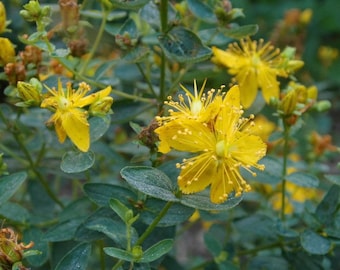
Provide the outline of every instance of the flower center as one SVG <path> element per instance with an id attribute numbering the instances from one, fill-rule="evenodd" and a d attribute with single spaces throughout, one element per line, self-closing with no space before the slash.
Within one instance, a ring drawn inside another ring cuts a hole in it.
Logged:
<path id="1" fill-rule="evenodd" d="M 70 102 L 67 98 L 63 97 L 60 97 L 59 100 L 59 109 L 62 110 L 67 110 L 70 104 Z"/>
<path id="2" fill-rule="evenodd" d="M 217 141 L 216 148 L 216 153 L 218 157 L 224 157 L 225 155 L 225 142 L 226 141 L 222 140 L 218 142 Z"/>
<path id="3" fill-rule="evenodd" d="M 258 67 L 261 62 L 261 58 L 256 54 L 255 53 L 252 57 L 252 64 L 254 67 Z"/>
<path id="4" fill-rule="evenodd" d="M 201 111 L 203 106 L 202 107 L 202 103 L 199 99 L 195 99 L 195 101 L 194 99 L 191 105 L 191 113 L 195 116 L 197 116 L 200 112 Z"/>

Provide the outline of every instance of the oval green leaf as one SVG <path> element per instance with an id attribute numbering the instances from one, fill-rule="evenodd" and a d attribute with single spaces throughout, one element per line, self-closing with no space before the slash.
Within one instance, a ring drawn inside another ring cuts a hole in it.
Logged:
<path id="1" fill-rule="evenodd" d="M 104 116 L 96 117 L 92 117 L 89 119 L 90 129 L 90 138 L 91 142 L 95 142 L 96 141 L 104 135 L 109 128 L 111 119 L 110 115 L 106 115 Z"/>
<path id="2" fill-rule="evenodd" d="M 254 24 L 252 25 L 247 25 L 229 29 L 220 29 L 225 35 L 231 38 L 237 39 L 241 39 L 247 37 L 247 36 L 251 36 L 257 33 L 259 28 L 258 25 Z"/>
<path id="3" fill-rule="evenodd" d="M 126 188 L 119 186 L 110 184 L 100 183 L 86 183 L 83 188 L 85 193 L 89 198 L 89 199 L 95 203 L 100 206 L 109 206 L 110 198 L 114 198 L 118 200 L 122 203 L 127 205 L 127 204 L 137 200 L 136 194 L 134 193 L 130 190 Z"/>
<path id="4" fill-rule="evenodd" d="M 188 0 L 187 3 L 188 3 L 188 7 L 193 14 L 199 19 L 206 22 L 211 23 L 217 23 L 217 18 L 211 5 L 208 5 L 204 3 L 207 1 L 195 0 Z"/>
<path id="5" fill-rule="evenodd" d="M 85 227 L 91 230 L 92 230 L 103 233 L 121 247 L 126 248 L 127 239 L 126 238 L 126 226 L 123 222 L 114 220 L 110 218 L 106 217 L 100 217 L 96 219 L 94 219 L 84 223 Z M 133 228 L 131 228 L 131 236 L 133 244 L 137 239 L 138 237 L 137 231 Z"/>
<path id="6" fill-rule="evenodd" d="M 313 188 L 318 187 L 319 183 L 319 182 L 318 178 L 311 174 L 306 173 L 302 172 L 295 172 L 286 176 L 286 180 L 287 180 L 299 186 L 304 187 L 311 187 Z"/>
<path id="7" fill-rule="evenodd" d="M 323 237 L 316 233 L 310 230 L 306 230 L 301 234 L 300 239 L 302 247 L 308 252 L 308 253 L 318 255 L 323 255 L 327 254 L 331 247 L 331 243 L 328 239 Z"/>
<path id="8" fill-rule="evenodd" d="M 23 232 L 23 242 L 27 245 L 30 241 L 34 242 L 34 247 L 33 245 L 32 251 L 37 250 L 39 251 L 39 253 L 33 256 L 28 256 L 26 259 L 29 263 L 31 266 L 38 267 L 43 265 L 49 258 L 49 246 L 48 242 L 43 239 L 43 233 L 41 230 L 34 227 L 31 227 Z"/>
<path id="9" fill-rule="evenodd" d="M 1 205 L 14 195 L 14 194 L 19 188 L 25 180 L 27 176 L 26 172 L 17 172 L 19 173 L 14 173 L 7 176 L 0 177 L 0 205 Z"/>
<path id="10" fill-rule="evenodd" d="M 44 235 L 43 239 L 46 241 L 53 242 L 57 242 L 69 240 L 73 239 L 76 231 L 79 226 L 81 225 L 84 220 L 84 218 L 74 218 L 62 222 L 57 224 L 49 229 Z"/>
<path id="11" fill-rule="evenodd" d="M 72 151 L 68 151 L 63 155 L 62 160 L 60 166 L 61 170 L 65 172 L 66 173 L 77 173 L 82 172 L 92 167 L 95 161 L 95 157 L 94 153 L 90 151 L 88 152 Z"/>
<path id="12" fill-rule="evenodd" d="M 6 218 L 7 219 L 21 223 L 24 223 L 29 219 L 30 215 L 30 214 L 27 209 L 23 207 L 19 204 L 10 202 L 4 202 L 6 203 L 0 205 L 0 215 Z"/>
<path id="13" fill-rule="evenodd" d="M 145 263 L 151 262 L 156 260 L 167 253 L 172 249 L 173 244 L 173 240 L 171 239 L 164 239 L 157 243 L 152 246 L 146 250 L 143 254 L 141 258 L 138 262 Z"/>
<path id="14" fill-rule="evenodd" d="M 181 203 L 185 205 L 196 209 L 210 211 L 220 211 L 227 210 L 234 207 L 240 203 L 243 197 L 242 195 L 238 197 L 231 197 L 221 204 L 215 204 L 210 201 L 210 196 L 208 192 L 204 191 L 199 193 L 187 195 L 182 195 L 180 202 Z"/>
<path id="15" fill-rule="evenodd" d="M 88 243 L 82 243 L 78 245 L 65 255 L 57 265 L 55 269 L 56 270 L 68 270 L 72 269 L 81 270 L 85 270 L 87 266 L 91 251 L 91 245 Z"/>
<path id="16" fill-rule="evenodd" d="M 176 61 L 180 63 L 194 63 L 202 61 L 209 59 L 212 53 L 210 48 L 202 44 L 202 42 L 196 34 L 189 30 L 182 27 L 175 27 L 165 35 L 161 35 L 157 38 L 159 38 L 160 45 L 164 52 L 167 57 L 171 60 Z"/>
<path id="17" fill-rule="evenodd" d="M 107 247 L 103 249 L 105 253 L 109 256 L 122 260 L 130 262 L 133 262 L 135 259 L 131 252 L 129 252 L 125 250 L 120 249 L 112 247 Z"/>
<path id="18" fill-rule="evenodd" d="M 193 213 L 195 209 L 192 208 L 179 203 L 174 203 L 169 209 L 165 216 L 161 219 L 157 226 L 162 227 L 172 226 L 177 225 L 183 222 L 188 220 Z M 152 198 L 148 198 L 146 202 L 140 215 L 140 219 L 146 224 L 150 225 L 152 223 L 159 213 L 160 209 L 163 209 L 166 203 L 164 201 Z"/>
<path id="19" fill-rule="evenodd" d="M 132 167 L 134 166 L 129 166 L 121 169 L 121 175 L 130 185 L 138 190 L 143 193 L 156 198 L 167 201 L 177 201 L 179 200 L 174 194 L 175 189 L 172 184 L 172 182 L 167 175 L 166 175 L 161 171 L 152 167 L 140 166 Z"/>

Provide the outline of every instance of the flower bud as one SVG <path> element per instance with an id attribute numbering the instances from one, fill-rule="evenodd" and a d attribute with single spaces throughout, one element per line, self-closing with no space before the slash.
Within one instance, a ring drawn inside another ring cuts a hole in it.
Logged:
<path id="1" fill-rule="evenodd" d="M 41 16 L 42 12 L 41 6 L 40 6 L 39 2 L 34 0 L 30 0 L 28 4 L 26 4 L 22 7 L 25 9 L 20 11 L 20 15 L 23 16 L 24 19 L 28 21 L 35 21 Z"/>
<path id="2" fill-rule="evenodd" d="M 323 112 L 328 111 L 331 107 L 331 102 L 327 100 L 322 100 L 320 101 L 319 101 L 315 104 L 314 109 L 315 107 L 318 112 Z"/>
<path id="3" fill-rule="evenodd" d="M 3 157 L 3 153 L 1 153 L 0 156 L 0 176 L 2 175 L 6 175 L 8 174 L 7 169 L 7 164 L 3 162 L 3 158 L 1 157 Z"/>
<path id="4" fill-rule="evenodd" d="M 294 90 L 290 90 L 283 98 L 280 105 L 280 109 L 283 113 L 284 115 L 288 116 L 292 114 L 296 108 L 297 102 L 297 97 L 298 99 L 297 92 Z"/>
<path id="5" fill-rule="evenodd" d="M 92 115 L 97 116 L 101 116 L 106 115 L 106 114 L 111 112 L 111 106 L 113 102 L 113 101 L 112 97 L 105 97 L 91 104 L 89 108 L 89 113 Z"/>
<path id="6" fill-rule="evenodd" d="M 36 79 L 32 78 L 29 83 L 21 81 L 20 80 L 17 84 L 18 93 L 19 97 L 23 100 L 25 105 L 39 105 L 41 102 L 41 94 L 42 86 L 40 82 Z"/>
<path id="7" fill-rule="evenodd" d="M 139 246 L 134 246 L 132 249 L 132 253 L 133 257 L 137 260 L 141 258 L 143 256 L 143 252 L 142 247 L 138 245 Z"/>
<path id="8" fill-rule="evenodd" d="M 7 64 L 7 63 L 14 62 L 15 56 L 15 50 L 13 45 L 9 39 L 7 38 L 0 37 L 0 66 L 3 66 Z"/>
<path id="9" fill-rule="evenodd" d="M 4 228 L 0 230 L 0 264 L 3 268 L 4 269 L 15 269 L 11 267 L 22 260 L 24 256 L 24 250 L 31 248 L 34 245 L 32 241 L 27 245 L 22 244 L 24 243 L 18 243 L 17 240 L 18 236 L 12 229 L 8 228 Z"/>

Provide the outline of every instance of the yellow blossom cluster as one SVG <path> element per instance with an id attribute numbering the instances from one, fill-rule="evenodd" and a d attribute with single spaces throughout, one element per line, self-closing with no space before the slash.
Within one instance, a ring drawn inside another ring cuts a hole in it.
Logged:
<path id="1" fill-rule="evenodd" d="M 232 75 L 237 82 L 240 88 L 241 98 L 241 103 L 245 108 L 249 108 L 255 100 L 258 89 L 262 89 L 262 95 L 267 104 L 273 98 L 279 98 L 280 89 L 279 84 L 278 77 L 287 77 L 291 73 L 303 66 L 303 62 L 298 60 L 293 60 L 291 54 L 281 53 L 280 50 L 269 43 L 265 43 L 262 39 L 258 42 L 248 38 L 240 40 L 240 44 L 235 42 L 230 44 L 226 51 L 214 47 L 212 48 L 213 54 L 212 60 L 214 63 L 228 68 L 228 72 Z"/>
<path id="2" fill-rule="evenodd" d="M 59 140 L 62 144 L 68 136 L 75 145 L 80 151 L 87 152 L 90 146 L 90 128 L 87 120 L 89 113 L 93 115 L 101 115 L 109 113 L 111 110 L 111 105 L 113 101 L 112 97 L 110 97 L 111 88 L 110 86 L 98 92 L 87 95 L 90 90 L 91 90 L 89 85 L 85 83 L 80 83 L 77 90 L 73 89 L 71 83 L 67 84 L 66 89 L 63 88 L 61 81 L 58 81 L 58 90 L 48 88 L 49 94 L 42 101 L 40 106 L 43 108 L 47 108 L 54 112 L 54 113 L 47 122 L 48 125 L 54 125 Z M 84 108 L 88 106 L 88 110 Z"/>
<path id="3" fill-rule="evenodd" d="M 0 37 L 0 66 L 4 66 L 8 63 L 13 61 L 15 56 L 15 51 L 14 46 L 8 38 Z M 4 5 L 3 4 L 1 0 L 0 2 L 0 34 L 6 31 L 6 27 L 8 23 L 6 20 L 6 10 Z"/>
<path id="4" fill-rule="evenodd" d="M 186 95 L 179 95 L 179 101 L 175 101 L 171 98 L 164 103 L 171 107 L 168 116 L 156 118 L 160 126 L 155 131 L 160 141 L 158 150 L 163 153 L 168 153 L 171 149 L 193 153 L 190 158 L 183 159 L 177 166 L 181 171 L 178 177 L 178 184 L 181 191 L 186 194 L 199 192 L 210 186 L 210 198 L 213 203 L 224 203 L 231 195 L 238 196 L 251 189 L 250 185 L 245 181 L 240 172 L 240 168 L 244 168 L 253 174 L 252 168 L 264 169 L 264 166 L 257 163 L 266 153 L 266 145 L 260 137 L 252 134 L 254 116 L 252 115 L 248 118 L 242 117 L 243 111 L 240 102 L 240 91 L 238 86 L 234 86 L 226 93 L 222 91 L 223 87 L 217 90 L 213 89 L 204 94 L 204 84 L 199 92 L 195 81 L 194 88 L 194 95 L 187 89 L 182 87 Z"/>

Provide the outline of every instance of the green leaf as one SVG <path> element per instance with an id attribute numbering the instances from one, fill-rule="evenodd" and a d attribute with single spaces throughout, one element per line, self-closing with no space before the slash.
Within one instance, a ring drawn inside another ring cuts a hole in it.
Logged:
<path id="1" fill-rule="evenodd" d="M 120 260 L 128 261 L 129 262 L 133 262 L 135 259 L 131 252 L 129 252 L 125 250 L 120 249 L 112 247 L 106 247 L 103 249 L 105 253 L 109 256 L 116 258 Z"/>
<path id="2" fill-rule="evenodd" d="M 121 28 L 119 30 L 118 34 L 121 35 L 129 34 L 129 37 L 132 38 L 137 38 L 138 36 L 138 32 L 136 24 L 134 20 L 132 19 L 127 19 L 129 20 L 125 21 Z"/>
<path id="3" fill-rule="evenodd" d="M 157 4 L 156 6 L 155 1 L 149 1 L 149 3 L 144 6 L 140 11 L 139 13 L 141 18 L 147 22 L 151 26 L 155 29 L 158 30 L 160 29 L 160 22 L 161 22 L 159 9 Z M 168 20 L 168 25 L 173 25 L 176 19 L 177 20 L 178 19 L 176 10 L 174 8 L 171 4 L 168 4 L 167 10 L 168 12 L 167 16 Z"/>
<path id="4" fill-rule="evenodd" d="M 234 207 L 240 203 L 243 197 L 242 195 L 238 197 L 231 197 L 221 204 L 215 204 L 210 201 L 210 196 L 207 190 L 202 192 L 194 194 L 186 195 L 182 195 L 180 202 L 185 205 L 196 209 L 210 211 L 220 211 L 227 210 Z"/>
<path id="5" fill-rule="evenodd" d="M 29 255 L 26 259 L 30 265 L 36 267 L 42 266 L 49 258 L 49 247 L 48 242 L 43 239 L 43 233 L 40 229 L 34 228 L 29 228 L 23 232 L 23 242 L 27 245 L 30 241 L 34 241 L 34 245 L 33 249 L 36 250 L 40 251 L 38 255 L 30 256 Z"/>
<path id="6" fill-rule="evenodd" d="M 319 182 L 318 178 L 311 174 L 306 173 L 302 172 L 295 172 L 286 176 L 286 180 L 287 180 L 299 186 L 304 187 L 311 187 L 313 188 L 318 187 L 319 183 Z"/>
<path id="7" fill-rule="evenodd" d="M 138 166 L 134 167 L 129 165 L 121 170 L 121 176 L 133 187 L 143 193 L 156 198 L 167 201 L 177 201 L 179 200 L 174 194 L 175 189 L 172 184 L 171 180 L 161 171 L 152 167 Z"/>
<path id="8" fill-rule="evenodd" d="M 91 245 L 88 243 L 81 243 L 74 248 L 63 257 L 59 262 L 56 267 L 55 270 L 71 270 L 69 269 L 85 270 L 87 266 L 91 251 Z"/>
<path id="9" fill-rule="evenodd" d="M 85 227 L 91 230 L 92 230 L 103 233 L 121 247 L 126 248 L 127 241 L 126 234 L 126 226 L 123 222 L 114 220 L 112 218 L 104 217 L 98 217 L 97 219 L 93 219 L 88 222 L 84 223 Z M 131 235 L 132 243 L 133 243 L 137 240 L 138 236 L 137 231 L 133 228 L 131 228 Z"/>
<path id="10" fill-rule="evenodd" d="M 206 1 L 196 0 L 188 0 L 187 3 L 188 3 L 188 7 L 193 14 L 199 19 L 206 22 L 211 23 L 217 23 L 217 18 L 211 5 L 205 4 Z"/>
<path id="11" fill-rule="evenodd" d="M 259 28 L 258 25 L 254 24 L 252 25 L 247 25 L 233 28 L 229 29 L 224 28 L 220 28 L 220 31 L 226 35 L 227 36 L 231 38 L 237 39 L 241 39 L 247 37 L 247 36 L 251 36 L 257 33 Z"/>
<path id="12" fill-rule="evenodd" d="M 95 157 L 94 153 L 90 151 L 88 152 L 72 151 L 68 151 L 63 155 L 62 160 L 60 166 L 61 170 L 65 172 L 66 173 L 77 173 L 85 171 L 93 166 L 93 165 L 95 161 Z"/>
<path id="13" fill-rule="evenodd" d="M 69 240 L 73 239 L 76 231 L 77 229 L 84 220 L 84 218 L 74 218 L 62 222 L 57 224 L 49 229 L 45 234 L 43 239 L 47 241 L 53 242 L 57 242 Z"/>
<path id="14" fill-rule="evenodd" d="M 131 63 L 137 63 L 141 62 L 149 55 L 150 51 L 150 50 L 148 47 L 139 45 L 140 46 L 135 47 L 127 52 L 123 57 L 124 61 Z"/>
<path id="15" fill-rule="evenodd" d="M 104 135 L 109 128 L 111 119 L 110 115 L 104 115 L 106 116 L 98 117 L 91 117 L 88 122 L 89 122 L 90 126 L 90 138 L 91 142 L 95 142 L 96 141 Z"/>
<path id="16" fill-rule="evenodd" d="M 202 61 L 209 59 L 212 53 L 210 48 L 204 45 L 196 34 L 189 30 L 182 27 L 175 27 L 165 35 L 161 35 L 157 38 L 159 38 L 160 45 L 167 57 L 171 60 L 176 61 L 180 63 L 194 63 Z"/>
<path id="17" fill-rule="evenodd" d="M 256 174 L 255 178 L 246 171 L 247 170 L 241 169 L 241 173 L 244 178 L 257 182 L 270 184 L 275 185 L 281 182 L 282 166 L 282 162 L 275 157 L 271 156 L 266 156 L 260 160 L 260 164 L 266 165 L 265 166 L 265 170 L 263 171 L 256 169 L 253 170 Z"/>
<path id="18" fill-rule="evenodd" d="M 278 256 L 260 255 L 259 255 L 250 260 L 249 264 L 248 269 L 257 270 L 267 269 L 284 270 L 290 269 L 289 266 L 288 262 L 283 258 Z"/>
<path id="19" fill-rule="evenodd" d="M 16 203 L 8 202 L 6 202 L 0 205 L 0 215 L 6 218 L 7 219 L 21 223 L 24 223 L 29 219 L 30 215 L 30 214 L 27 209 Z"/>
<path id="20" fill-rule="evenodd" d="M 84 242 L 93 242 L 100 239 L 103 239 L 104 237 L 103 233 L 96 230 L 91 229 L 87 228 L 87 225 L 92 226 L 90 225 L 96 224 L 96 221 L 101 219 L 102 218 L 106 218 L 114 220 L 119 220 L 117 216 L 110 208 L 106 207 L 102 207 L 98 209 L 85 220 L 77 229 L 75 233 L 74 239 L 77 241 Z"/>
<path id="21" fill-rule="evenodd" d="M 301 234 L 300 239 L 302 247 L 309 253 L 319 255 L 323 255 L 327 254 L 331 247 L 331 241 L 327 239 L 312 231 L 308 229 Z"/>
<path id="22" fill-rule="evenodd" d="M 14 173 L 7 176 L 0 177 L 0 205 L 1 205 L 14 195 L 14 194 L 24 182 L 27 176 L 26 172 L 17 172 L 19 173 Z"/>
<path id="23" fill-rule="evenodd" d="M 144 252 L 142 258 L 138 262 L 145 263 L 151 262 L 156 260 L 167 253 L 172 249 L 173 244 L 173 240 L 171 239 L 164 239 L 149 248 Z"/>
<path id="24" fill-rule="evenodd" d="M 148 263 L 158 259 L 159 258 L 170 251 L 172 248 L 173 244 L 173 240 L 171 239 L 165 239 L 161 241 L 152 246 L 144 252 L 143 252 L 141 257 L 137 258 L 130 252 L 123 250 L 117 248 L 111 247 L 104 248 L 104 252 L 108 255 L 112 257 L 117 258 L 121 260 L 132 262 Z"/>
<path id="25" fill-rule="evenodd" d="M 132 9 L 132 10 L 141 8 L 142 7 L 150 1 L 151 0 L 132 0 L 128 1 L 124 0 L 110 0 L 114 7 L 125 9 Z"/>
<path id="26" fill-rule="evenodd" d="M 324 175 L 326 179 L 334 184 L 338 185 L 339 187 L 340 185 L 340 175 L 335 175 L 327 174 L 325 175 Z"/>
<path id="27" fill-rule="evenodd" d="M 132 218 L 133 212 L 132 214 L 132 210 L 131 210 L 123 204 L 118 200 L 114 198 L 112 198 L 109 203 L 111 208 L 124 222 L 124 223 L 128 223 L 129 219 Z M 132 215 L 129 218 L 129 211 Z"/>
<path id="28" fill-rule="evenodd" d="M 340 192 L 340 187 L 336 185 L 333 185 L 329 190 L 320 203 L 317 207 L 315 214 L 322 224 L 330 224 L 333 222 L 335 213 L 336 213 L 338 207 Z"/>
<path id="29" fill-rule="evenodd" d="M 118 200 L 122 203 L 126 205 L 137 200 L 136 194 L 134 193 L 130 190 L 126 188 L 119 186 L 110 184 L 100 183 L 86 183 L 83 188 L 85 193 L 89 198 L 91 200 L 100 206 L 109 206 L 110 198 L 114 198 Z"/>
<path id="30" fill-rule="evenodd" d="M 188 220 L 193 213 L 195 209 L 186 206 L 179 203 L 174 203 L 170 208 L 166 214 L 160 221 L 156 226 L 161 227 L 172 226 L 177 225 Z M 166 203 L 161 200 L 153 198 L 148 198 L 144 205 L 143 210 L 140 215 L 141 220 L 148 225 L 152 223 L 159 213 L 160 209 L 163 209 Z"/>

